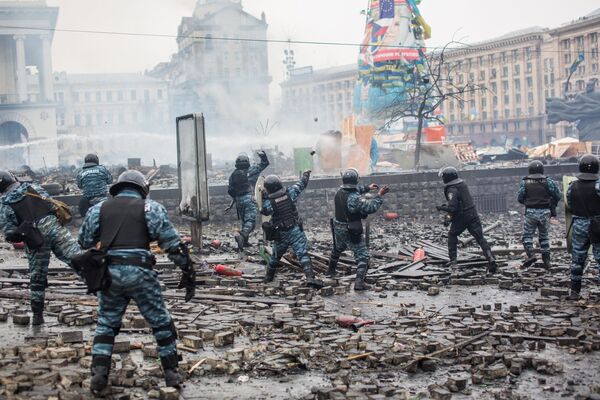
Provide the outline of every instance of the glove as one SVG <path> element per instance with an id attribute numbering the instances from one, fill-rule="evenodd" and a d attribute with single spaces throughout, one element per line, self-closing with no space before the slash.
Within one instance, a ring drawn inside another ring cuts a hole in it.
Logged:
<path id="1" fill-rule="evenodd" d="M 185 288 L 186 290 L 185 301 L 188 302 L 195 296 L 196 276 L 195 269 L 189 254 L 189 250 L 184 243 L 180 243 L 177 248 L 169 253 L 169 258 L 170 258 L 179 265 L 182 271 L 182 276 L 178 288 L 180 289 Z"/>
<path id="2" fill-rule="evenodd" d="M 310 176 L 312 172 L 311 170 L 307 170 L 305 171 L 304 171 L 302 175 L 304 176 L 302 177 L 310 178 Z"/>
<path id="3" fill-rule="evenodd" d="M 185 297 L 185 302 L 189 302 L 195 295 L 196 281 L 196 274 L 194 266 L 190 259 L 190 263 L 184 270 L 182 267 L 182 274 L 180 282 L 178 286 L 179 289 L 185 288 L 186 292 Z"/>
<path id="4" fill-rule="evenodd" d="M 267 153 L 261 150 L 256 152 L 258 153 L 257 154 L 261 160 L 262 162 L 268 161 Z"/>
<path id="5" fill-rule="evenodd" d="M 378 185 L 373 183 L 372 185 L 371 183 L 368 187 L 370 191 L 379 189 L 379 186 Z"/>
<path id="6" fill-rule="evenodd" d="M 389 192 L 390 190 L 390 189 L 387 185 L 382 187 L 381 187 L 378 192 L 379 196 L 383 196 Z"/>
<path id="7" fill-rule="evenodd" d="M 23 234 L 15 232 L 11 232 L 13 233 L 6 234 L 5 239 L 6 237 L 6 241 L 12 243 L 16 243 L 23 242 L 25 238 Z"/>

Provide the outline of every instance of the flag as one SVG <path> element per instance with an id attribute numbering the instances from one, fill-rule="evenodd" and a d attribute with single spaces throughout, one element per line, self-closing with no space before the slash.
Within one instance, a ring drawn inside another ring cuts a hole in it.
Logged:
<path id="1" fill-rule="evenodd" d="M 575 61 L 571 66 L 570 68 L 570 72 L 571 74 L 575 72 L 577 72 L 576 71 L 578 67 L 584 60 L 585 59 L 584 52 L 580 52 L 577 59 Z"/>
<path id="2" fill-rule="evenodd" d="M 380 0 L 380 19 L 390 18 L 394 18 L 395 16 L 395 0 Z"/>

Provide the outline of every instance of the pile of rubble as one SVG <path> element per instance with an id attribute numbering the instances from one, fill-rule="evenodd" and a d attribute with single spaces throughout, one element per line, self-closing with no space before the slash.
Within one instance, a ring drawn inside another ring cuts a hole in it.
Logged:
<path id="1" fill-rule="evenodd" d="M 396 222 L 378 223 L 371 233 L 373 258 L 369 278 L 375 286 L 369 293 L 356 293 L 351 290 L 354 267 L 350 258 L 342 259 L 341 269 L 347 275 L 325 280 L 325 287 L 318 291 L 305 287 L 300 269 L 292 256 L 286 257 L 275 284 L 263 284 L 263 248 L 254 242 L 253 252 L 242 258 L 230 252 L 231 233 L 223 230 L 212 232 L 206 241 L 214 244 L 195 254 L 206 262 L 198 268 L 196 297 L 189 303 L 183 303 L 183 293 L 175 290 L 180 274 L 165 257 L 156 265 L 165 289 L 163 294 L 180 333 L 178 347 L 183 357 L 181 368 L 189 376 L 181 395 L 195 397 L 208 380 L 219 382 L 222 397 L 241 397 L 254 384 L 265 383 L 264 398 L 415 398 L 451 399 L 454 395 L 509 399 L 554 397 L 593 398 L 599 393 L 594 370 L 600 359 L 600 292 L 587 274 L 584 288 L 588 288 L 586 299 L 576 303 L 561 300 L 567 294 L 568 260 L 560 240 L 553 240 L 554 267 L 548 272 L 541 265 L 523 268 L 518 244 L 519 216 L 507 216 L 488 234 L 501 262 L 498 274 L 486 275 L 485 261 L 467 241 L 457 271 L 447 271 L 443 228 Z M 0 397 L 78 399 L 88 396 L 90 349 L 95 319 L 96 298 L 84 295 L 85 289 L 63 266 L 53 265 L 50 270 L 46 325 L 35 332 L 28 327 L 27 282 L 22 259 L 7 261 L 13 250 L 3 249 L 0 266 Z M 130 304 L 115 346 L 114 366 L 111 374 L 112 398 L 178 398 L 178 392 L 165 388 L 151 331 L 135 306 Z M 325 230 L 315 229 L 308 232 L 313 244 L 311 255 L 317 269 L 324 268 L 330 243 Z M 314 385 L 293 385 L 294 392 L 286 395 L 275 390 L 287 380 L 306 375 L 319 376 Z M 418 249 L 424 250 L 425 258 L 413 257 Z M 421 231 L 418 241 L 410 232 Z M 228 265 L 218 273 L 215 265 Z"/>

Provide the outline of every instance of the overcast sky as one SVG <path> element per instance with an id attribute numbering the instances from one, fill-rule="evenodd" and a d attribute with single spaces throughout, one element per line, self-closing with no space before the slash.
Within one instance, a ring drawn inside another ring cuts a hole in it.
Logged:
<path id="1" fill-rule="evenodd" d="M 496 37 L 512 31 L 532 26 L 555 27 L 592 12 L 600 3 L 594 0 L 423 0 L 420 9 L 427 22 L 432 26 L 433 36 L 427 45 L 434 46 L 446 43 L 454 37 L 467 42 L 475 42 Z M 269 25 L 269 38 L 281 39 L 360 43 L 364 28 L 364 18 L 360 13 L 366 6 L 368 0 L 243 0 L 244 9 L 256 16 L 265 11 Z M 177 50 L 175 38 L 139 37 L 99 34 L 56 32 L 53 45 L 53 61 L 55 71 L 79 72 L 135 72 L 150 69 L 158 63 L 169 59 L 171 54 Z M 67 29 L 126 32 L 176 35 L 181 18 L 192 14 L 196 0 L 48 0 L 48 4 L 60 7 L 57 29 Z M 318 68 L 354 63 L 358 49 L 351 47 L 302 45 L 292 45 L 296 53 L 297 66 L 312 65 Z M 282 57 L 283 45 L 274 44 L 269 46 L 270 70 L 275 85 L 281 81 L 283 73 Z"/>

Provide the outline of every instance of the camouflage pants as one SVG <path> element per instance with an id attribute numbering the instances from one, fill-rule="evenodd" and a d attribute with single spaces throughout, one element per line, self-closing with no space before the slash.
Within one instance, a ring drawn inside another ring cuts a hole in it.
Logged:
<path id="1" fill-rule="evenodd" d="M 528 209 L 525 214 L 523 229 L 522 242 L 525 250 L 533 250 L 533 239 L 536 229 L 539 233 L 539 240 L 541 251 L 549 251 L 550 246 L 549 237 L 549 228 L 551 215 L 551 211 L 548 209 Z"/>
<path id="2" fill-rule="evenodd" d="M 251 195 L 247 194 L 236 198 L 236 205 L 239 218 L 242 220 L 242 226 L 241 231 L 247 238 L 255 228 L 257 215 L 258 213 L 257 206 Z"/>
<path id="3" fill-rule="evenodd" d="M 310 268 L 312 270 L 308 253 L 308 241 L 304 231 L 297 225 L 286 231 L 280 231 L 281 240 L 274 241 L 272 247 L 272 255 L 269 262 L 269 268 L 273 269 L 277 268 L 280 260 L 287 251 L 290 246 L 293 250 L 300 263 L 303 267 L 305 271 Z"/>
<path id="4" fill-rule="evenodd" d="M 44 238 L 45 242 L 43 246 L 38 249 L 27 249 L 27 253 L 30 277 L 30 299 L 31 303 L 43 303 L 45 298 L 45 290 L 47 286 L 47 277 L 48 269 L 51 253 L 71 267 L 71 258 L 80 252 L 80 247 L 75 239 L 66 228 L 61 225 L 55 216 L 48 216 L 39 221 L 37 226 Z"/>
<path id="5" fill-rule="evenodd" d="M 590 220 L 586 218 L 574 218 L 572 225 L 572 249 L 571 254 L 572 258 L 571 267 L 571 281 L 581 281 L 584 272 L 588 254 L 589 247 L 592 246 L 593 250 L 593 256 L 600 269 L 600 243 L 590 244 L 589 229 Z"/>
<path id="6" fill-rule="evenodd" d="M 163 300 L 159 282 L 157 278 L 157 273 L 151 269 L 127 265 L 111 265 L 109 269 L 112 277 L 112 283 L 108 291 L 98 293 L 99 302 L 98 319 L 92 351 L 92 355 L 100 355 L 111 356 L 113 348 L 115 337 L 119 332 L 122 318 L 131 299 L 135 302 L 140 312 L 152 328 L 157 343 L 159 356 L 166 357 L 176 352 L 176 334 L 172 320 Z"/>
<path id="7" fill-rule="evenodd" d="M 359 243 L 354 243 L 350 238 L 346 224 L 335 223 L 334 227 L 335 239 L 335 245 L 330 257 L 332 261 L 337 263 L 342 253 L 348 248 L 353 252 L 355 260 L 357 264 L 357 272 L 364 269 L 365 271 L 368 267 L 369 259 L 370 258 L 368 249 L 366 245 L 364 235 L 362 235 Z"/>

